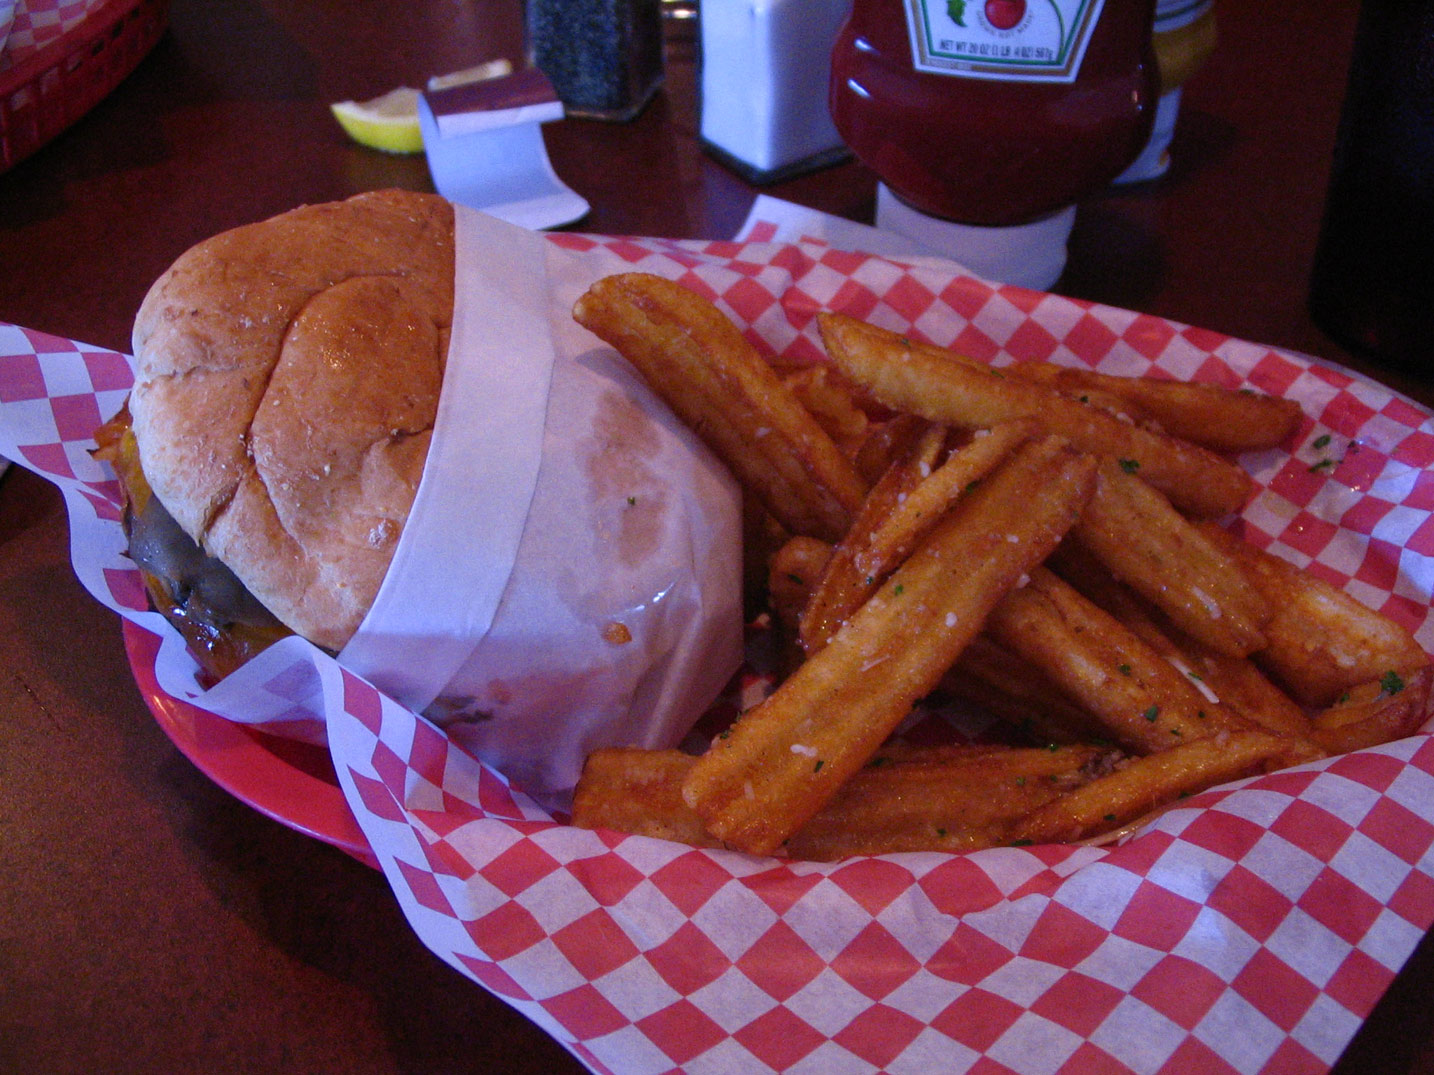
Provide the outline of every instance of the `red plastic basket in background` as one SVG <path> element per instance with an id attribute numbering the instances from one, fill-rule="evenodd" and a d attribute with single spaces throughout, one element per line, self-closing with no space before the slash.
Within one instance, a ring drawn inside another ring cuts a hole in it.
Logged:
<path id="1" fill-rule="evenodd" d="M 102 0 L 93 4 L 80 21 L 40 47 L 11 57 L 12 66 L 0 70 L 0 172 L 7 170 L 46 144 L 89 111 L 129 74 L 156 43 L 168 22 L 169 0 Z"/>

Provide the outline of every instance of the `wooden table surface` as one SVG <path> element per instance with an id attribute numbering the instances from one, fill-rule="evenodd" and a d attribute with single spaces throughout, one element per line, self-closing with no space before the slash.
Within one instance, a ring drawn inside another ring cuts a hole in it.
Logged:
<path id="1" fill-rule="evenodd" d="M 3 1072 L 559 1072 L 583 1070 L 560 1046 L 427 952 L 412 935 L 380 874 L 265 817 L 213 786 L 173 746 L 147 712 L 128 670 L 117 619 L 82 592 L 68 565 L 65 515 L 52 487 L 14 467 L 0 481 L 0 1053 Z M 296 206 L 387 186 L 432 189 L 423 158 L 385 156 L 348 143 L 328 113 L 328 102 L 367 97 L 496 56 L 522 56 L 515 0 L 174 0 L 169 31 L 131 77 L 78 124 L 0 178 L 0 319 L 125 351 L 132 317 L 148 285 L 183 249 L 217 231 Z M 1377 375 L 1425 403 L 1434 403 L 1434 383 L 1397 379 L 1339 350 L 1309 319 L 1304 300 L 1353 30 L 1353 5 L 1326 0 L 1219 3 L 1220 47 L 1187 88 L 1169 176 L 1157 182 L 1103 194 L 1081 207 L 1066 277 L 1056 290 L 1318 355 Z M 695 53 L 691 37 L 673 24 L 665 89 L 637 120 L 623 126 L 570 119 L 545 128 L 555 169 L 593 205 L 581 230 L 681 237 L 727 237 L 741 224 L 756 190 L 704 154 L 696 142 Z M 1434 1073 L 1433 944 L 1427 938 L 1335 1068 L 1340 1075 Z M 768 189 L 782 198 L 869 222 L 875 180 L 848 163 Z"/>

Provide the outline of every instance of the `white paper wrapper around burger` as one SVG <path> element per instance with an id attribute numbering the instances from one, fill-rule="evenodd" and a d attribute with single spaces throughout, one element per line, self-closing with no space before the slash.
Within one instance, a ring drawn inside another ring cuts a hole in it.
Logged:
<path id="1" fill-rule="evenodd" d="M 412 511 L 375 605 L 339 660 L 404 705 L 446 727 L 454 738 L 539 798 L 560 797 L 574 785 L 586 754 L 603 745 L 673 746 L 717 695 L 741 661 L 740 499 L 730 477 L 616 354 L 572 321 L 571 306 L 585 288 L 613 267 L 563 251 L 535 234 L 457 206 L 454 326 L 432 444 Z"/>

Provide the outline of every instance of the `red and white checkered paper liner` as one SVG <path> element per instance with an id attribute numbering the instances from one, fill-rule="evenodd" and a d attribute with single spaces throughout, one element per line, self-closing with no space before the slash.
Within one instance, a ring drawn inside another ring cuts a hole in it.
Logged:
<path id="1" fill-rule="evenodd" d="M 8 37 L 0 36 L 0 73 L 18 65 L 40 49 L 57 40 L 82 23 L 91 12 L 103 6 L 108 0 L 15 0 Z"/>
<path id="2" fill-rule="evenodd" d="M 792 863 L 572 828 L 549 816 L 429 725 L 312 650 L 302 671 L 275 669 L 277 707 L 307 711 L 318 681 L 340 784 L 412 925 L 432 951 L 533 1019 L 596 1072 L 1155 1072 L 1315 1072 L 1330 1067 L 1434 918 L 1434 747 L 1429 734 L 1201 793 L 1117 847 L 1039 846 L 956 855 L 905 854 L 821 864 Z M 949 269 L 836 251 L 820 243 L 675 242 L 554 235 L 552 241 L 616 267 L 658 272 L 712 295 L 766 351 L 821 360 L 812 315 L 833 308 L 1003 364 L 1018 356 L 1251 387 L 1300 399 L 1308 418 L 1292 450 L 1244 458 L 1262 488 L 1236 527 L 1409 625 L 1428 650 L 1434 640 L 1434 421 L 1426 410 L 1378 385 L 1301 357 L 1155 318 L 981 282 Z M 131 374 L 123 356 L 13 327 L 0 327 L 0 452 L 52 477 L 69 499 L 77 574 L 101 600 L 159 632 L 118 536 L 113 481 L 85 454 L 92 428 L 121 402 Z"/>

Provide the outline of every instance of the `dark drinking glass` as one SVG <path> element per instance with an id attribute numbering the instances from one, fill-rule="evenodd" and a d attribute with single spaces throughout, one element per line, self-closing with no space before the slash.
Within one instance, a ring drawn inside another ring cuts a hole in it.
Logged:
<path id="1" fill-rule="evenodd" d="M 1321 328 L 1348 349 L 1401 372 L 1434 378 L 1434 0 L 1364 0 L 1360 13 L 1321 234 L 1316 253 L 1310 297 L 1311 315 Z"/>

